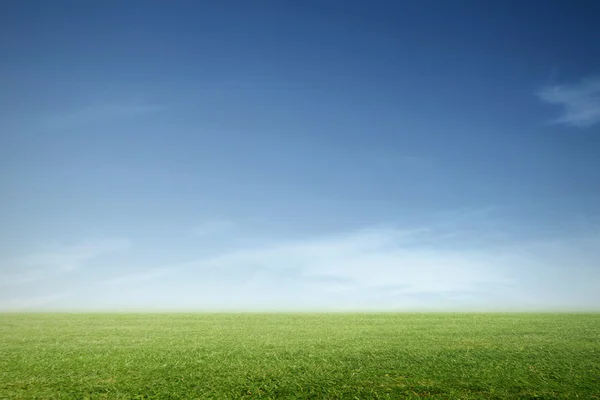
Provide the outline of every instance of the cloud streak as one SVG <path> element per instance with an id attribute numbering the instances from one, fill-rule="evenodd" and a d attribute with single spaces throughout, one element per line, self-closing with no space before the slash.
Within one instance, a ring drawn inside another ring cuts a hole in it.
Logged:
<path id="1" fill-rule="evenodd" d="M 117 252 L 129 249 L 132 245 L 130 241 L 126 239 L 106 239 L 104 240 L 89 241 L 71 245 L 56 244 L 48 246 L 45 250 L 24 256 L 14 261 L 11 268 L 14 272 L 2 276 L 0 280 L 0 286 L 7 286 L 21 284 L 43 279 L 52 275 L 66 273 L 80 268 L 93 259 L 109 253 Z"/>
<path id="2" fill-rule="evenodd" d="M 337 310 L 382 310 L 386 311 L 437 310 L 521 310 L 600 309 L 600 270 L 596 267 L 600 255 L 600 232 L 568 238 L 506 243 L 489 243 L 484 246 L 477 240 L 457 246 L 447 246 L 445 242 L 454 240 L 446 228 L 424 227 L 411 230 L 380 226 L 336 235 L 310 237 L 300 240 L 275 240 L 230 248 L 215 256 L 199 258 L 183 263 L 161 265 L 151 268 L 109 268 L 101 279 L 83 286 L 64 284 L 63 289 L 72 295 L 67 298 L 54 300 L 47 305 L 40 303 L 41 308 L 93 309 L 216 310 L 318 311 Z M 127 242 L 107 241 L 100 243 L 85 243 L 63 248 L 62 258 L 57 257 L 58 251 L 42 253 L 24 258 L 40 270 L 42 264 L 57 274 L 82 267 L 91 260 L 113 251 L 127 248 Z M 38 289 L 55 290 L 42 281 L 34 284 Z M 58 269 L 68 260 L 66 269 Z M 12 304 L 9 297 L 3 304 Z"/>
<path id="3" fill-rule="evenodd" d="M 600 123 L 600 77 L 587 78 L 577 83 L 547 86 L 541 89 L 537 94 L 541 100 L 551 104 L 561 106 L 563 110 L 563 115 L 553 122 L 573 127 L 584 128 L 589 127 Z"/>
<path id="4" fill-rule="evenodd" d="M 414 306 L 414 301 L 408 301 L 414 293 L 476 290 L 481 282 L 493 282 L 499 285 L 512 283 L 510 274 L 498 265 L 492 265 L 489 258 L 475 252 L 467 254 L 457 252 L 428 250 L 414 245 L 415 236 L 424 236 L 424 230 L 407 231 L 391 229 L 372 229 L 337 237 L 319 238 L 298 242 L 277 244 L 266 248 L 236 251 L 206 260 L 201 260 L 186 270 L 192 276 L 209 270 L 214 287 L 226 286 L 232 276 L 238 278 L 237 295 L 245 298 L 245 302 L 263 306 L 274 304 L 301 307 L 305 304 L 316 306 L 324 301 L 326 307 L 343 308 L 347 305 L 373 307 L 384 306 L 377 298 L 381 289 L 393 286 L 399 290 L 394 301 L 384 305 L 396 307 L 408 302 Z M 273 293 L 273 288 L 284 291 L 286 295 Z"/>
<path id="5" fill-rule="evenodd" d="M 432 229 L 403 230 L 391 228 L 374 228 L 340 235 L 293 241 L 274 242 L 265 246 L 235 249 L 219 255 L 114 278 L 111 284 L 118 284 L 122 298 L 113 300 L 116 308 L 134 306 L 173 309 L 296 310 L 525 310 L 600 307 L 600 292 L 594 283 L 600 280 L 600 274 L 594 263 L 600 256 L 600 236 L 575 238 L 567 241 L 549 241 L 467 249 L 463 248 L 433 247 L 429 243 L 446 240 L 443 232 L 439 235 Z"/>

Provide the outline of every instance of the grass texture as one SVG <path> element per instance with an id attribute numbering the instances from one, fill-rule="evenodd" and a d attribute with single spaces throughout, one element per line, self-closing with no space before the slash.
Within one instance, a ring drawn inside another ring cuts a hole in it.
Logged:
<path id="1" fill-rule="evenodd" d="M 214 313 L 194 314 L 0 314 L 0 399 L 401 399 L 405 398 L 456 399 L 600 399 L 600 314 L 519 314 L 515 313 L 457 314 L 332 313 L 322 314 Z"/>

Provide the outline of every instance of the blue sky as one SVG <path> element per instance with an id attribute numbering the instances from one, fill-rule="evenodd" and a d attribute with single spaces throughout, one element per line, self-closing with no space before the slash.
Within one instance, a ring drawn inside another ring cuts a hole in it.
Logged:
<path id="1" fill-rule="evenodd" d="M 0 186 L 0 305 L 1 309 L 300 310 L 600 310 L 600 52 L 597 2 L 439 1 L 197 1 L 4 1 L 0 7 Z"/>

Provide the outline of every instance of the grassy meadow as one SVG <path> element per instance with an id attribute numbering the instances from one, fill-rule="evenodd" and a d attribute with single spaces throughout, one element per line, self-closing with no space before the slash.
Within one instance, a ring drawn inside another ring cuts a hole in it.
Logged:
<path id="1" fill-rule="evenodd" d="M 414 398 L 449 399 L 600 399 L 600 314 L 451 314 L 340 313 L 336 314 L 226 314 L 66 314 L 0 314 L 0 399 L 393 399 Z"/>

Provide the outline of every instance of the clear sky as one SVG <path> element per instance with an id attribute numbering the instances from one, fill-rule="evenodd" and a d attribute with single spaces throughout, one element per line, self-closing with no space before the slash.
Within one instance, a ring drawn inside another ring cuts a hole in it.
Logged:
<path id="1" fill-rule="evenodd" d="M 600 310 L 600 1 L 385 1 L 321 0 L 125 1 L 3 0 L 0 11 L 0 309 L 390 310 Z"/>

